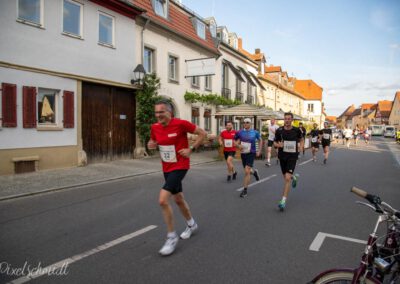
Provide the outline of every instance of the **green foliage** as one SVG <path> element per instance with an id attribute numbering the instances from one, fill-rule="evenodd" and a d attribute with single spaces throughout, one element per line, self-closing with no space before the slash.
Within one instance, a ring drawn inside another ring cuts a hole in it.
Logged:
<path id="1" fill-rule="evenodd" d="M 190 103 L 194 103 L 198 102 L 210 105 L 225 105 L 229 106 L 238 105 L 240 104 L 240 102 L 236 100 L 227 99 L 217 94 L 202 94 L 194 92 L 189 92 L 187 90 L 184 96 L 185 101 Z"/>
<path id="2" fill-rule="evenodd" d="M 155 73 L 151 73 L 153 74 L 146 75 L 144 81 L 142 89 L 137 92 L 136 99 L 138 105 L 137 110 L 136 117 L 137 121 L 136 128 L 143 146 L 147 148 L 147 143 L 150 139 L 150 135 L 151 125 L 156 122 L 154 111 L 155 102 L 161 98 L 158 95 L 158 90 L 160 87 L 160 80 Z"/>

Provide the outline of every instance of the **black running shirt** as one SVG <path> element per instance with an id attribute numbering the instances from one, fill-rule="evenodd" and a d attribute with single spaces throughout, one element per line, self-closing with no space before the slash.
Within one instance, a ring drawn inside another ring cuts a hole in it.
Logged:
<path id="1" fill-rule="evenodd" d="M 279 159 L 287 159 L 291 158 L 296 159 L 298 158 L 299 149 L 298 148 L 298 144 L 302 138 L 302 133 L 299 128 L 295 127 L 293 127 L 289 130 L 285 130 L 284 127 L 281 127 L 277 129 L 275 136 L 275 142 L 279 142 L 283 141 L 284 145 L 284 147 L 283 148 L 279 148 L 278 155 Z"/>
<path id="2" fill-rule="evenodd" d="M 332 137 L 332 129 L 325 129 L 327 128 L 320 130 L 320 133 L 322 137 L 322 142 L 330 142 Z"/>
<path id="3" fill-rule="evenodd" d="M 320 132 L 321 131 L 317 129 L 313 129 L 309 134 L 311 137 L 311 143 L 318 143 L 318 139 Z"/>

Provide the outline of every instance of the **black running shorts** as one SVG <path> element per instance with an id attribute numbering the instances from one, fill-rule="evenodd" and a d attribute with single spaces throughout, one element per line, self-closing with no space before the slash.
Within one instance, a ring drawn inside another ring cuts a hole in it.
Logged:
<path id="1" fill-rule="evenodd" d="M 317 148 L 318 149 L 320 145 L 320 143 L 316 142 L 318 143 L 311 143 L 311 145 L 313 148 Z"/>
<path id="2" fill-rule="evenodd" d="M 235 157 L 236 152 L 234 151 L 224 151 L 224 156 L 226 161 L 229 156 L 234 157 Z"/>
<path id="3" fill-rule="evenodd" d="M 295 169 L 297 160 L 295 159 L 280 159 L 280 165 L 283 176 L 284 175 L 287 173 L 293 174 Z"/>
<path id="4" fill-rule="evenodd" d="M 268 140 L 268 147 L 272 147 L 274 143 L 274 141 L 270 140 Z"/>
<path id="5" fill-rule="evenodd" d="M 168 172 L 164 172 L 165 185 L 164 183 L 163 188 L 163 189 L 169 191 L 172 195 L 182 192 L 182 181 L 186 174 L 188 170 L 173 170 L 175 171 Z"/>
<path id="6" fill-rule="evenodd" d="M 324 147 L 328 146 L 329 148 L 330 144 L 330 141 L 322 141 L 322 147 Z"/>
<path id="7" fill-rule="evenodd" d="M 253 153 L 249 153 L 245 154 L 241 154 L 241 157 L 243 168 L 247 167 L 245 166 L 253 167 L 255 156 L 257 154 Z"/>

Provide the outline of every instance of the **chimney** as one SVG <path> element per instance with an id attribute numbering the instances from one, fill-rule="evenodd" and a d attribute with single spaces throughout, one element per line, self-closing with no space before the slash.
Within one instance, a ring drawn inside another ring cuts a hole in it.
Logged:
<path id="1" fill-rule="evenodd" d="M 242 46 L 242 38 L 238 38 L 238 47 L 239 51 L 241 49 L 243 49 Z"/>
<path id="2" fill-rule="evenodd" d="M 260 48 L 256 48 L 255 50 L 255 54 L 260 54 Z"/>

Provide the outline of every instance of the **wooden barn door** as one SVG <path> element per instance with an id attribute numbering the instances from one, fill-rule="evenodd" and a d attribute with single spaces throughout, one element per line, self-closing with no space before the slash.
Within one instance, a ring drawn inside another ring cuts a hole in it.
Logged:
<path id="1" fill-rule="evenodd" d="M 135 144 L 135 101 L 134 92 L 131 90 L 96 84 L 87 83 L 83 83 L 82 92 L 82 130 L 83 148 L 87 155 L 89 162 L 99 162 L 112 160 L 120 158 L 131 158 Z"/>

